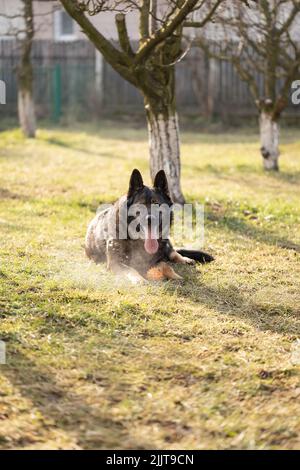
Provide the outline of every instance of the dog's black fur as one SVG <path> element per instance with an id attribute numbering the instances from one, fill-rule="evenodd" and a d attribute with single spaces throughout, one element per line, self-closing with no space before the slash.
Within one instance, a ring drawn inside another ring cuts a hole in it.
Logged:
<path id="1" fill-rule="evenodd" d="M 177 249 L 177 253 L 184 257 L 190 258 L 202 264 L 205 264 L 214 261 L 214 258 L 210 255 L 204 252 L 195 250 Z"/>
<path id="2" fill-rule="evenodd" d="M 172 201 L 169 194 L 167 179 L 164 171 L 160 169 L 155 178 L 153 188 L 145 186 L 140 172 L 135 169 L 131 175 L 127 195 L 120 198 L 112 207 L 97 214 L 88 227 L 85 249 L 88 257 L 97 263 L 106 260 L 108 268 L 115 272 L 124 272 L 129 269 L 145 279 L 149 269 L 164 261 L 171 261 L 179 263 L 193 263 L 193 260 L 203 264 L 213 261 L 213 257 L 201 251 L 189 250 L 184 249 L 175 251 L 168 237 L 163 239 L 161 220 L 155 222 L 158 226 L 157 251 L 152 253 L 147 252 L 145 248 L 145 242 L 142 238 L 132 239 L 128 231 L 128 227 L 134 216 L 127 216 L 126 223 L 127 239 L 121 239 L 118 224 L 116 234 L 111 230 L 111 223 L 115 220 L 119 221 L 120 213 L 125 204 L 128 210 L 133 204 L 142 204 L 147 207 L 148 215 L 151 209 L 151 204 L 172 206 Z M 142 231 L 151 230 L 151 226 L 154 222 L 150 214 L 145 223 L 138 228 Z"/>

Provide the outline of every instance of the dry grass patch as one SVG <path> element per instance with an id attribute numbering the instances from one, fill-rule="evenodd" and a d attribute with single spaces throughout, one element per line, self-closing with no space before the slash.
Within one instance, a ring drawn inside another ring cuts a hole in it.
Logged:
<path id="1" fill-rule="evenodd" d="M 138 167 L 148 177 L 146 132 L 104 124 L 99 132 L 92 128 L 39 130 L 37 140 L 24 140 L 18 130 L 2 132 L 0 147 L 0 227 L 1 231 L 0 302 L 0 336 L 7 344 L 7 366 L 0 365 L 0 447 L 5 448 L 87 448 L 149 448 L 286 449 L 299 448 L 299 365 L 293 359 L 300 326 L 300 230 L 300 142 L 295 131 L 283 133 L 281 173 L 277 175 L 262 173 L 256 136 L 242 131 L 216 135 L 183 133 L 183 189 L 189 201 L 204 202 L 206 210 L 206 248 L 216 255 L 215 263 L 200 268 L 180 267 L 184 283 L 169 282 L 133 288 L 118 282 L 101 267 L 89 266 L 81 250 L 86 228 L 100 202 L 111 202 L 125 192 L 132 167 Z"/>

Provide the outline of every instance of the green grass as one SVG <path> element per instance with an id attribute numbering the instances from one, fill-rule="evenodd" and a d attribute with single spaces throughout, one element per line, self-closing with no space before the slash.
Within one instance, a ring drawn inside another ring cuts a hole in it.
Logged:
<path id="1" fill-rule="evenodd" d="M 140 168 L 148 182 L 147 137 L 144 131 L 113 123 L 99 123 L 99 129 L 84 126 L 73 129 L 40 129 L 36 140 L 25 140 L 17 129 L 3 132 L 0 137 L 0 229 L 1 233 L 0 298 L 0 338 L 7 343 L 7 365 L 0 365 L 0 447 L 7 449 L 111 448 L 228 449 L 300 449 L 299 428 L 300 372 L 295 360 L 300 322 L 300 147 L 299 130 L 282 132 L 281 174 L 264 174 L 261 169 L 257 137 L 254 132 L 234 131 L 221 134 L 182 133 L 183 189 L 188 201 L 206 202 L 205 247 L 217 260 L 209 266 L 175 268 L 186 279 L 180 283 L 169 282 L 134 287 L 119 283 L 102 267 L 90 265 L 84 256 L 82 246 L 87 225 L 100 202 L 111 202 L 126 191 L 130 172 L 135 167 Z"/>

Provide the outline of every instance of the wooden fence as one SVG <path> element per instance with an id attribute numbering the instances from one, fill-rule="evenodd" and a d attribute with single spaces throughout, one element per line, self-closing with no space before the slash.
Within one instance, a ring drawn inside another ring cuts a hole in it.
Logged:
<path id="1" fill-rule="evenodd" d="M 34 41 L 32 57 L 34 68 L 34 91 L 37 113 L 39 117 L 57 120 L 62 116 L 69 115 L 75 118 L 88 119 L 92 116 L 100 116 L 107 113 L 127 113 L 133 111 L 142 111 L 143 101 L 139 92 L 122 78 L 103 60 L 101 56 L 88 41 L 64 42 L 42 41 Z M 176 66 L 177 101 L 179 110 L 183 113 L 189 113 L 206 116 L 218 116 L 227 121 L 233 116 L 255 116 L 255 109 L 246 84 L 241 81 L 230 63 L 208 59 L 200 49 L 192 49 L 184 60 Z M 0 79 L 6 83 L 6 105 L 0 105 L 0 117 L 17 115 L 17 83 L 15 69 L 19 56 L 18 43 L 10 40 L 1 40 L 0 45 Z M 286 114 L 292 116 L 300 116 L 300 107 L 291 104 Z"/>

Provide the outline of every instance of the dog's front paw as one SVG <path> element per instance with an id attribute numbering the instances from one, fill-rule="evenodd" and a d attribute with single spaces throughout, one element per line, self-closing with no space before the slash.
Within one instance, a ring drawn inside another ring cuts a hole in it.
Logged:
<path id="1" fill-rule="evenodd" d="M 134 285 L 139 285 L 147 283 L 147 280 L 141 276 L 137 273 L 128 272 L 126 276 L 127 279 Z"/>
<path id="2" fill-rule="evenodd" d="M 196 264 L 196 261 L 193 259 L 187 257 L 183 257 L 184 262 L 185 264 L 194 265 Z"/>

